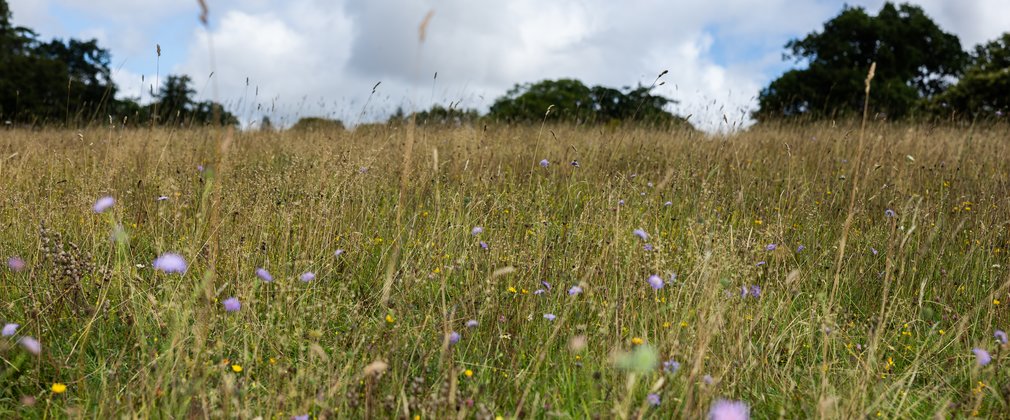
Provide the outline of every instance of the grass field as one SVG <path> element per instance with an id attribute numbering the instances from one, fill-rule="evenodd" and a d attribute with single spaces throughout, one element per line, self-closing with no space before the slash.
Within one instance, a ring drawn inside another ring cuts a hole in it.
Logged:
<path id="1" fill-rule="evenodd" d="M 708 416 L 719 399 L 744 402 L 753 418 L 1007 417 L 1010 388 L 997 329 L 1009 329 L 1010 126 L 942 128 L 869 123 L 862 145 L 857 124 L 758 127 L 726 138 L 695 133 L 562 126 L 437 129 L 377 127 L 345 132 L 228 133 L 222 130 L 11 130 L 0 132 L 0 281 L 0 322 L 20 324 L 0 341 L 0 417 L 284 418 L 307 414 L 314 418 L 696 418 Z M 151 263 L 166 252 L 180 254 L 189 265 L 184 273 L 158 272 Z M 114 197 L 114 205 L 99 214 L 93 207 L 102 196 Z"/>

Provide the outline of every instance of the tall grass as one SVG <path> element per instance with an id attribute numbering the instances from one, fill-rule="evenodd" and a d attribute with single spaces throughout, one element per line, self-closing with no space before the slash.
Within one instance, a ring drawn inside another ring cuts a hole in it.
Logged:
<path id="1" fill-rule="evenodd" d="M 755 418 L 1005 416 L 1008 387 L 994 330 L 1010 328 L 1007 264 L 1010 194 L 1008 126 L 962 129 L 869 123 L 860 174 L 856 174 L 855 125 L 766 126 L 728 137 L 627 128 L 538 127 L 418 129 L 407 182 L 401 182 L 405 129 L 371 127 L 352 132 L 235 133 L 229 148 L 219 149 L 221 133 L 209 130 L 4 131 L 0 136 L 0 258 L 21 257 L 27 264 L 22 272 L 0 267 L 0 322 L 21 324 L 15 336 L 0 338 L 0 416 L 24 416 L 282 417 L 306 414 L 325 418 L 682 417 L 704 417 L 716 398 L 745 401 Z M 185 275 L 157 273 L 150 263 L 164 252 L 179 252 L 190 264 Z M 835 261 L 853 180 L 860 177 L 844 259 Z M 90 207 L 104 194 L 118 200 L 110 210 L 97 215 Z M 37 357 L 17 343 L 25 335 L 43 343 Z M 979 367 L 972 348 L 991 351 L 994 362 Z M 243 307 L 229 314 L 220 302 L 236 296 Z M 656 291 L 645 281 L 655 273 L 667 282 Z M 262 266 L 276 279 L 265 283 L 254 272 Z M 674 374 L 660 364 L 671 359 L 681 364 Z M 382 305 L 386 275 L 391 277 L 387 304 Z M 640 227 L 650 236 L 645 242 L 631 232 Z M 881 337 L 871 359 L 868 349 L 874 336 Z M 834 302 L 829 302 L 837 269 L 839 278 Z M 311 282 L 298 280 L 307 270 L 317 275 Z"/>

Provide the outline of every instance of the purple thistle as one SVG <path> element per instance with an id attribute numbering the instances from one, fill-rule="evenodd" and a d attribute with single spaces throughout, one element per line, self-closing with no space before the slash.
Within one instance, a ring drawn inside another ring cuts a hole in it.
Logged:
<path id="1" fill-rule="evenodd" d="M 973 348 L 972 351 L 974 353 L 977 362 L 979 366 L 985 366 L 989 364 L 992 359 L 990 355 L 986 350 L 979 348 Z"/>
<path id="2" fill-rule="evenodd" d="M 575 296 L 583 292 L 583 290 L 580 286 L 576 285 L 571 287 L 568 291 L 569 296 Z"/>
<path id="3" fill-rule="evenodd" d="M 173 253 L 164 253 L 155 259 L 152 264 L 152 267 L 166 273 L 175 273 L 184 274 L 187 269 L 187 264 L 185 260 L 181 255 Z"/>
<path id="4" fill-rule="evenodd" d="M 661 289 L 664 285 L 664 280 L 663 282 L 662 278 L 657 275 L 651 275 L 648 279 L 647 281 L 651 287 L 655 290 Z"/>
<path id="5" fill-rule="evenodd" d="M 893 218 L 896 217 L 896 213 L 892 210 L 890 209 L 886 209 L 885 212 L 885 216 L 889 218 Z"/>
<path id="6" fill-rule="evenodd" d="M 540 161 L 539 164 L 542 168 L 547 168 L 549 165 L 549 161 L 546 159 L 544 159 Z"/>
<path id="7" fill-rule="evenodd" d="M 31 353 L 36 355 L 40 354 L 41 350 L 41 345 L 39 341 L 29 336 L 24 336 L 19 339 L 18 342 L 21 346 Z"/>
<path id="8" fill-rule="evenodd" d="M 1008 340 L 1008 336 L 1007 336 L 1006 332 L 997 329 L 994 333 L 994 336 L 999 343 L 1002 344 L 1007 344 Z"/>
<path id="9" fill-rule="evenodd" d="M 224 307 L 225 311 L 230 313 L 239 311 L 241 307 L 240 301 L 235 297 L 226 298 L 222 303 Z"/>
<path id="10" fill-rule="evenodd" d="M 483 228 L 480 226 L 474 226 L 471 231 L 471 235 L 475 236 L 480 234 L 483 232 Z"/>
<path id="11" fill-rule="evenodd" d="M 115 203 L 115 199 L 110 196 L 103 196 L 96 201 L 92 208 L 95 213 L 102 213 L 112 207 Z"/>
<path id="12" fill-rule="evenodd" d="M 449 333 L 448 337 L 449 345 L 454 345 L 459 341 L 461 337 L 459 333 L 455 331 L 453 331 Z"/>
<path id="13" fill-rule="evenodd" d="M 489 245 L 485 242 L 480 240 L 479 245 L 483 250 L 487 250 L 489 249 Z"/>
<path id="14" fill-rule="evenodd" d="M 478 321 L 474 319 L 470 319 L 472 320 L 468 320 L 465 325 L 466 325 L 467 328 L 474 328 L 478 326 Z"/>
<path id="15" fill-rule="evenodd" d="M 659 406 L 661 402 L 659 395 L 654 393 L 650 393 L 647 397 L 648 403 L 653 406 Z"/>
<path id="16" fill-rule="evenodd" d="M 765 247 L 766 252 L 767 251 L 775 251 L 777 248 L 777 244 L 773 243 L 769 244 Z"/>
<path id="17" fill-rule="evenodd" d="M 302 274 L 299 277 L 301 281 L 305 282 L 309 282 L 315 279 L 316 277 L 314 273 L 312 272 L 306 272 Z"/>
<path id="18" fill-rule="evenodd" d="M 14 272 L 18 272 L 22 271 L 26 268 L 27 264 L 24 260 L 17 256 L 13 256 L 8 259 L 7 264 L 10 270 Z"/>
<path id="19" fill-rule="evenodd" d="M 663 362 L 663 370 L 670 374 L 676 374 L 679 370 L 682 364 L 672 359 Z"/>
<path id="20" fill-rule="evenodd" d="M 16 323 L 8 323 L 3 326 L 2 331 L 0 331 L 0 335 L 5 337 L 9 337 L 15 335 L 17 330 L 20 325 Z"/>
<path id="21" fill-rule="evenodd" d="M 798 253 L 806 249 L 807 248 L 803 245 L 799 245 L 797 248 L 796 252 Z"/>
<path id="22" fill-rule="evenodd" d="M 553 321 L 556 319 L 556 315 L 549 313 L 545 314 L 544 313 L 544 318 L 549 321 Z"/>
<path id="23" fill-rule="evenodd" d="M 720 399 L 715 401 L 710 409 L 708 419 L 713 420 L 748 420 L 750 417 L 750 411 L 749 407 L 745 402 L 739 401 L 733 401 L 722 399 Z"/>
<path id="24" fill-rule="evenodd" d="M 642 241 L 644 241 L 648 240 L 649 236 L 643 229 L 636 229 L 632 231 L 634 235 L 639 237 Z"/>

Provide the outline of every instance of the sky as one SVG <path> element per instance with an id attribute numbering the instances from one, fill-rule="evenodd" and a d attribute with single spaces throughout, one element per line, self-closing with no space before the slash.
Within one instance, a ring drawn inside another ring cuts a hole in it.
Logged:
<path id="1" fill-rule="evenodd" d="M 784 43 L 818 29 L 841 10 L 846 2 L 831 0 L 725 0 L 699 1 L 628 0 L 481 1 L 463 0 L 209 0 L 209 28 L 198 22 L 200 10 L 197 0 L 9 0 L 15 24 L 32 28 L 43 38 L 95 38 L 111 52 L 113 76 L 123 95 L 149 101 L 152 85 L 168 74 L 190 74 L 200 98 L 221 101 L 246 124 L 256 124 L 264 115 L 285 126 L 306 115 L 336 118 L 350 124 L 382 120 L 399 106 L 408 112 L 451 103 L 484 111 L 514 84 L 561 78 L 576 78 L 589 85 L 621 86 L 650 85 L 662 71 L 669 70 L 655 92 L 679 101 L 669 109 L 709 132 L 748 124 L 759 90 L 794 64 L 783 60 Z M 909 2 L 920 6 L 945 30 L 958 35 L 966 49 L 1010 31 L 1010 4 L 1005 0 L 922 0 Z M 846 4 L 864 7 L 875 15 L 883 0 L 849 0 Z M 432 11 L 423 42 L 419 39 L 419 24 Z"/>

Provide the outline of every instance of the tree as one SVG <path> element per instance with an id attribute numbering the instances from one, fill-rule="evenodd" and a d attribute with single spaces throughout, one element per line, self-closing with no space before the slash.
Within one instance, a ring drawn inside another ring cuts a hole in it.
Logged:
<path id="1" fill-rule="evenodd" d="M 823 31 L 810 33 L 804 39 L 795 39 L 786 44 L 787 52 L 783 57 L 806 64 L 806 68 L 790 70 L 772 82 L 759 95 L 759 109 L 754 115 L 759 120 L 803 116 L 817 118 L 854 115 L 862 112 L 865 76 L 872 62 L 877 63 L 871 102 L 874 112 L 882 112 L 893 118 L 908 116 L 920 101 L 940 94 L 962 73 L 968 58 L 955 35 L 945 32 L 917 6 L 903 4 L 897 7 L 888 1 L 876 16 L 869 16 L 864 9 L 847 7 L 837 16 L 825 23 Z"/>
<path id="2" fill-rule="evenodd" d="M 238 118 L 223 109 L 222 105 L 209 101 L 197 102 L 194 97 L 197 91 L 191 87 L 192 79 L 187 75 L 169 75 L 162 84 L 157 95 L 157 101 L 151 105 L 152 111 L 161 124 L 206 125 L 210 124 L 233 125 L 238 123 Z"/>
<path id="3" fill-rule="evenodd" d="M 956 117 L 983 118 L 1005 114 L 1010 108 L 1010 33 L 1004 33 L 1001 37 L 987 43 L 976 46 L 971 58 L 971 63 L 964 75 L 956 84 L 943 93 L 933 98 L 927 105 L 928 110 L 933 114 L 940 117 L 952 116 Z"/>
<path id="4" fill-rule="evenodd" d="M 291 130 L 298 131 L 322 132 L 327 131 L 343 131 L 345 128 L 343 122 L 339 120 L 320 117 L 302 117 L 291 128 Z"/>
<path id="5" fill-rule="evenodd" d="M 394 125 L 401 125 L 408 122 L 413 117 L 416 125 L 460 126 L 466 124 L 471 124 L 478 120 L 480 116 L 477 110 L 473 109 L 458 109 L 451 104 L 448 108 L 438 105 L 434 105 L 431 109 L 414 113 L 410 115 L 405 115 L 401 107 L 395 112 L 386 123 Z"/>

